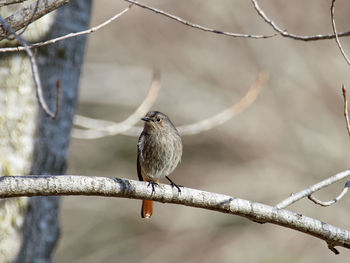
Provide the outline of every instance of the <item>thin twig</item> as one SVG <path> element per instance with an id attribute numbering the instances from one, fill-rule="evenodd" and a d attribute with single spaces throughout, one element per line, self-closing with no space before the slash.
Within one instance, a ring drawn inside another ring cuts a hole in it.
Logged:
<path id="1" fill-rule="evenodd" d="M 350 65 L 350 61 L 345 52 L 343 49 L 338 37 L 338 33 L 337 33 L 335 21 L 334 16 L 335 0 L 332 0 L 331 9 L 331 16 L 332 28 L 335 35 L 335 40 L 344 58 L 348 64 L 349 65 Z"/>
<path id="2" fill-rule="evenodd" d="M 120 12 L 104 22 L 96 26 L 86 30 L 78 32 L 72 33 L 52 39 L 42 42 L 34 43 L 29 46 L 29 48 L 34 48 L 43 46 L 56 43 L 56 42 L 64 40 L 69 38 L 76 37 L 82 35 L 89 34 L 95 32 L 104 27 L 110 23 L 118 18 L 125 13 L 130 9 L 132 5 L 130 3 L 129 7 L 126 8 Z M 25 47 L 19 46 L 18 47 L 14 47 L 0 48 L 0 53 L 5 52 L 12 52 L 25 51 Z"/>
<path id="3" fill-rule="evenodd" d="M 115 135 L 126 131 L 136 124 L 140 119 L 142 117 L 147 113 L 154 103 L 157 97 L 159 91 L 161 87 L 160 78 L 160 73 L 154 69 L 152 83 L 149 91 L 144 100 L 136 110 L 133 114 L 123 121 L 119 123 L 114 123 L 111 125 L 105 126 L 106 122 L 77 115 L 74 120 L 74 124 L 76 125 L 90 128 L 90 130 L 73 129 L 72 135 L 74 138 L 85 139 L 94 139 L 109 136 Z"/>
<path id="4" fill-rule="evenodd" d="M 57 80 L 56 85 L 56 108 L 55 113 L 53 119 L 56 119 L 58 117 L 61 105 L 62 94 L 62 90 L 61 86 L 62 86 L 61 80 Z"/>
<path id="5" fill-rule="evenodd" d="M 344 100 L 344 116 L 346 121 L 346 125 L 349 136 L 350 134 L 350 126 L 348 114 L 348 104 L 346 92 L 346 89 L 343 83 L 342 87 L 342 91 Z"/>
<path id="6" fill-rule="evenodd" d="M 258 76 L 257 80 L 251 87 L 245 95 L 239 102 L 211 117 L 206 119 L 189 125 L 179 126 L 178 129 L 181 135 L 191 135 L 200 133 L 214 128 L 226 122 L 249 107 L 256 99 L 261 90 L 263 86 L 268 80 L 268 72 L 261 72 Z"/>
<path id="7" fill-rule="evenodd" d="M 335 203 L 345 196 L 345 195 L 347 192 L 350 185 L 350 181 L 348 181 L 345 185 L 343 190 L 342 191 L 338 196 L 333 199 L 329 201 L 323 202 L 325 201 L 321 201 L 311 195 L 308 196 L 308 199 L 314 202 L 314 203 L 319 205 L 325 207 L 329 206 Z"/>
<path id="8" fill-rule="evenodd" d="M 323 35 L 319 34 L 319 35 L 306 36 L 289 33 L 285 30 L 281 29 L 275 22 L 270 19 L 260 7 L 257 2 L 257 0 L 251 0 L 253 4 L 255 9 L 265 22 L 269 24 L 272 28 L 282 36 L 285 37 L 295 39 L 295 40 L 310 41 L 320 40 L 331 39 L 335 38 L 337 36 L 334 34 L 329 34 Z M 350 35 L 350 31 L 346 31 L 338 34 L 339 37 L 348 36 Z"/>
<path id="9" fill-rule="evenodd" d="M 164 16 L 181 23 L 188 26 L 204 31 L 213 33 L 217 34 L 221 34 L 226 36 L 235 37 L 252 38 L 256 39 L 269 38 L 276 36 L 276 34 L 270 35 L 259 35 L 245 34 L 226 32 L 219 30 L 214 29 L 205 27 L 197 24 L 192 23 L 177 16 L 170 14 L 159 9 L 155 8 L 149 6 L 133 0 L 123 0 L 125 1 L 136 5 L 143 8 Z"/>
<path id="10" fill-rule="evenodd" d="M 241 216 L 260 223 L 270 223 L 296 230 L 315 237 L 325 241 L 330 249 L 335 253 L 340 253 L 335 248 L 335 246 L 350 248 L 350 232 L 348 231 L 292 211 L 281 209 L 260 203 L 250 201 L 231 196 L 183 187 L 180 194 L 169 185 L 160 184 L 154 193 L 147 183 L 133 180 L 114 178 L 109 178 L 98 176 L 86 176 L 66 175 L 56 176 L 48 175 L 46 176 L 10 176 L 0 177 L 0 197 L 5 198 L 23 196 L 75 195 L 98 196 L 138 199 L 142 200 L 147 199 L 165 203 L 171 203 L 211 210 Z"/>
<path id="11" fill-rule="evenodd" d="M 285 208 L 290 205 L 301 199 L 306 197 L 321 189 L 339 181 L 350 176 L 350 169 L 339 173 L 320 182 L 314 185 L 308 187 L 308 188 L 301 191 L 297 193 L 292 195 L 276 205 L 276 208 Z"/>
<path id="12" fill-rule="evenodd" d="M 6 23 L 4 19 L 0 16 L 0 23 L 5 30 L 9 33 L 10 33 L 24 46 L 25 50 L 26 51 L 30 61 L 34 82 L 36 89 L 37 98 L 40 106 L 46 114 L 52 118 L 56 118 L 56 114 L 51 111 L 46 103 L 46 102 L 43 96 L 43 91 L 42 87 L 38 68 L 34 54 L 32 52 L 29 47 L 29 44 L 21 37 Z M 58 105 L 56 105 L 56 112 L 58 112 Z M 58 93 L 57 96 L 59 96 Z"/>

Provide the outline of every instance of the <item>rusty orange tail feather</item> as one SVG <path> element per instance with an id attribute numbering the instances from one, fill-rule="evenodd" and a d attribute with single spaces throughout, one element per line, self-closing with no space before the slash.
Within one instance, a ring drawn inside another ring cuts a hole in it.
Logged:
<path id="1" fill-rule="evenodd" d="M 153 213 L 153 201 L 151 200 L 143 200 L 142 202 L 141 217 L 144 218 L 151 218 Z"/>

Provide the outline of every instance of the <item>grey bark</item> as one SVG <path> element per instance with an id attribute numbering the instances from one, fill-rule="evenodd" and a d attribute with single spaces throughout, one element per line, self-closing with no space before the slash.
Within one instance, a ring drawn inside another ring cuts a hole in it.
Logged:
<path id="1" fill-rule="evenodd" d="M 21 3 L 25 1 L 28 1 L 26 0 L 0 0 L 0 7 L 8 5 L 16 4 Z"/>
<path id="2" fill-rule="evenodd" d="M 67 155 L 70 139 L 70 134 L 77 101 L 79 78 L 84 55 L 86 37 L 82 36 L 74 39 L 63 41 L 51 46 L 40 48 L 37 59 L 40 72 L 45 93 L 45 97 L 51 109 L 55 110 L 56 91 L 55 84 L 57 80 L 61 80 L 62 84 L 62 97 L 60 113 L 57 119 L 53 120 L 40 111 L 34 153 L 34 157 L 31 174 L 61 174 L 66 172 Z M 17 258 L 17 262 L 23 263 L 28 262 L 51 262 L 53 258 L 53 253 L 59 237 L 59 221 L 58 217 L 59 201 L 59 197 L 35 197 L 30 198 L 23 228 L 23 240 L 20 252 Z M 83 1 L 73 1 L 68 5 L 58 10 L 55 22 L 50 33 L 45 37 L 48 39 L 61 35 L 86 29 L 89 24 L 92 0 L 85 0 Z"/>
<path id="3" fill-rule="evenodd" d="M 32 166 L 34 147 L 34 140 L 37 123 L 37 106 L 34 87 L 29 60 L 25 53 L 18 53 L 8 54 L 4 53 L 0 54 L 0 146 L 0 175 L 8 175 L 29 174 Z M 13 262 L 19 251 L 22 241 L 22 229 L 24 220 L 24 216 L 28 203 L 28 198 L 17 198 L 10 200 L 0 200 L 0 262 Z M 23 35 L 27 40 L 36 40 L 42 38 L 48 31 L 54 19 L 54 14 L 49 14 L 42 20 L 32 24 Z M 3 16 L 13 13 L 18 7 L 13 6 L 1 7 L 1 12 Z M 1 48 L 8 45 L 13 41 L 8 41 L 2 40 L 0 44 Z"/>
<path id="4" fill-rule="evenodd" d="M 50 108 L 55 109 L 56 88 L 55 83 L 58 78 L 62 81 L 62 106 L 59 118 L 54 121 L 45 116 L 37 106 L 32 75 L 28 59 L 25 53 L 7 54 L 0 54 L 0 123 L 0 145 L 1 149 L 0 162 L 0 175 L 37 174 L 60 174 L 66 171 L 66 161 L 73 115 L 75 110 L 79 78 L 84 52 L 86 37 L 80 37 L 61 42 L 54 45 L 38 49 L 38 62 L 46 100 L 48 101 Z M 59 199 L 54 197 L 35 198 L 29 199 L 19 198 L 8 200 L 0 200 L 0 262 L 51 262 L 59 234 L 58 210 L 59 206 Z M 28 41 L 37 41 L 44 36 L 48 39 L 60 35 L 82 30 L 88 28 L 92 0 L 85 1 L 73 1 L 70 5 L 58 10 L 56 20 L 54 13 L 50 13 L 28 27 L 22 36 Z M 31 8 L 12 6 L 0 8 L 3 16 L 10 15 L 8 21 L 17 29 L 16 22 L 22 27 L 27 24 Z M 57 8 L 57 3 L 64 4 L 66 0 L 47 0 L 39 2 L 35 19 L 44 14 L 48 9 Z M 12 45 L 14 41 L 2 40 L 0 44 L 1 47 Z M 20 21 L 18 14 L 29 15 L 21 17 L 26 21 Z"/>
<path id="5" fill-rule="evenodd" d="M 187 188 L 181 188 L 181 194 L 174 188 L 168 185 L 160 184 L 153 193 L 152 187 L 148 187 L 148 183 L 125 179 L 84 176 L 64 175 L 66 176 L 50 176 L 4 177 L 0 179 L 0 197 L 32 196 L 41 195 L 45 196 L 56 195 L 86 195 L 118 197 L 153 200 L 165 203 L 172 203 L 201 208 L 245 217 L 259 223 L 271 223 L 299 231 L 311 235 L 327 242 L 328 248 L 337 254 L 339 253 L 334 246 L 341 246 L 346 248 L 350 248 L 350 232 L 310 217 L 287 210 L 274 207 L 260 203 L 242 199 L 235 197 Z"/>

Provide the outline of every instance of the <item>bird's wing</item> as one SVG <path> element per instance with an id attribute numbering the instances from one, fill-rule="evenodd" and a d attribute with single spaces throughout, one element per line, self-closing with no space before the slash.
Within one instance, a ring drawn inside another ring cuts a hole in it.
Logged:
<path id="1" fill-rule="evenodd" d="M 138 148 L 137 161 L 137 174 L 140 181 L 143 181 L 143 178 L 141 174 L 141 169 L 140 162 L 139 158 L 140 160 L 139 154 L 139 150 Z"/>
<path id="2" fill-rule="evenodd" d="M 143 178 L 141 173 L 140 158 L 141 153 L 140 148 L 140 142 L 143 138 L 142 137 L 144 136 L 143 132 L 142 132 L 139 138 L 137 148 L 137 174 L 140 181 L 143 181 Z"/>

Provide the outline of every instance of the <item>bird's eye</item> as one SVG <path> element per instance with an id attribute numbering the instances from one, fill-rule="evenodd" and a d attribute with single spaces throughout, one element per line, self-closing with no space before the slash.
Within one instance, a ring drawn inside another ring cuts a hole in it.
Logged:
<path id="1" fill-rule="evenodd" d="M 156 120 L 157 123 L 158 121 L 158 123 L 162 120 L 158 117 Z"/>

